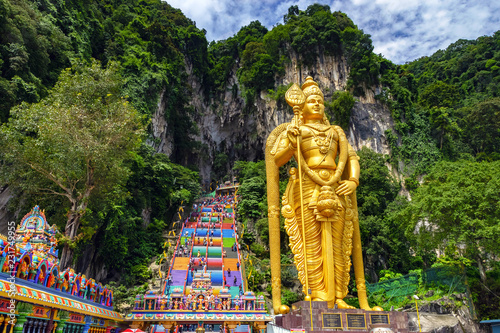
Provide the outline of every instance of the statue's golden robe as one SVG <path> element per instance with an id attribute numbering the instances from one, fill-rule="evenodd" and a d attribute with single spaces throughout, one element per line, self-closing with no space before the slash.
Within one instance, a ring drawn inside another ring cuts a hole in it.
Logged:
<path id="1" fill-rule="evenodd" d="M 288 307 L 281 304 L 280 230 L 280 211 L 285 219 L 285 229 L 289 236 L 290 245 L 306 298 L 319 301 L 327 301 L 329 307 L 351 308 L 344 300 L 348 292 L 349 274 L 350 269 L 353 264 L 360 307 L 367 310 L 381 310 L 378 307 L 371 309 L 367 302 L 355 190 L 359 182 L 359 168 L 358 157 L 347 141 L 344 131 L 338 126 L 331 126 L 324 113 L 324 97 L 317 84 L 309 76 L 301 89 L 296 85 L 291 86 L 286 96 L 287 101 L 294 109 L 295 116 L 292 122 L 279 125 L 270 134 L 266 143 L 266 162 L 269 230 L 273 304 L 275 314 L 288 312 Z M 299 167 L 290 169 L 290 178 L 280 206 L 279 183 L 279 168 L 293 157 L 297 162 Z"/>

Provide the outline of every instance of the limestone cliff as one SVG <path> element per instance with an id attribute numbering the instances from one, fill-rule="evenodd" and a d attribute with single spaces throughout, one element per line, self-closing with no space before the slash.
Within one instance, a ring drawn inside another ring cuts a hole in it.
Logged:
<path id="1" fill-rule="evenodd" d="M 438 333 L 485 333 L 489 330 L 482 325 L 478 324 L 468 307 L 466 301 L 468 297 L 464 294 L 452 294 L 452 298 L 446 296 L 434 301 L 423 301 L 419 306 L 419 313 L 417 316 L 416 308 L 413 303 L 409 303 L 403 311 L 408 312 L 408 316 L 410 331 L 414 332 L 419 330 L 419 320 L 420 322 L 421 332 Z"/>
<path id="2" fill-rule="evenodd" d="M 209 180 L 213 159 L 216 153 L 224 153 L 229 157 L 229 161 L 263 159 L 266 138 L 277 125 L 291 120 L 293 113 L 289 105 L 282 105 L 270 97 L 268 93 L 263 91 L 256 98 L 253 105 L 247 106 L 242 95 L 243 88 L 239 83 L 236 73 L 238 69 L 236 64 L 226 83 L 226 89 L 223 96 L 218 96 L 208 101 L 204 98 L 205 94 L 204 87 L 193 73 L 192 66 L 187 62 L 188 85 L 192 90 L 191 105 L 196 112 L 194 119 L 199 128 L 199 135 L 193 138 L 209 148 L 198 159 L 202 179 Z M 351 114 L 350 127 L 347 135 L 352 146 L 357 150 L 366 145 L 378 153 L 389 154 L 389 148 L 384 134 L 393 124 L 390 112 L 386 107 L 375 100 L 374 95 L 377 88 L 365 89 L 365 96 L 358 97 Z M 334 56 L 320 55 L 313 66 L 300 68 L 298 55 L 291 52 L 289 61 L 285 66 L 285 76 L 276 79 L 275 87 L 295 82 L 302 83 L 309 74 L 317 81 L 325 94 L 325 100 L 330 100 L 333 93 L 338 90 L 345 90 L 349 72 L 347 61 L 343 56 Z M 158 104 L 159 108 L 152 119 L 154 140 L 159 143 L 156 147 L 158 151 L 169 155 L 172 145 L 168 125 L 165 121 L 163 109 L 168 96 L 162 95 Z"/>

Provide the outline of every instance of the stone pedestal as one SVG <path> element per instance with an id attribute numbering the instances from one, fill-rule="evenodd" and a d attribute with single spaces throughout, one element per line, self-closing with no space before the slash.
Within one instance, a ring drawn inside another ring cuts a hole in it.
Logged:
<path id="1" fill-rule="evenodd" d="M 319 332 L 348 331 L 354 333 L 360 332 L 401 333 L 409 333 L 408 321 L 407 314 L 403 312 L 389 311 L 367 311 L 359 309 L 329 309 L 326 302 L 312 302 L 302 301 L 293 304 L 289 313 L 280 317 L 276 317 L 276 325 L 289 330 L 304 330 L 307 332 Z"/>

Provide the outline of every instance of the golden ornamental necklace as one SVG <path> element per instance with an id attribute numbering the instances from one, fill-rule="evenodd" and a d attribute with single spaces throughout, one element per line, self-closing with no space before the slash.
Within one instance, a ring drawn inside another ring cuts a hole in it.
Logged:
<path id="1" fill-rule="evenodd" d="M 330 132 L 326 137 L 327 138 L 323 138 L 317 135 L 316 134 L 314 130 L 324 133 L 323 129 L 326 127 L 322 124 L 316 125 L 318 124 L 306 124 L 304 125 L 313 129 L 311 132 L 313 134 L 313 138 L 314 142 L 318 145 L 320 153 L 325 154 L 327 153 L 330 148 L 332 139 L 332 136 Z"/>

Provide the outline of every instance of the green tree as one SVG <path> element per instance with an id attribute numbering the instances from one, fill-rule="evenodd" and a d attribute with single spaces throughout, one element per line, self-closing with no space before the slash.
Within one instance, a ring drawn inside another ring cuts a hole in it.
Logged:
<path id="1" fill-rule="evenodd" d="M 70 50 L 70 40 L 56 25 L 53 17 L 37 10 L 36 6 L 29 1 L 4 0 L 0 2 L 0 123 L 6 121 L 9 115 L 9 108 L 23 101 L 31 103 L 37 102 L 47 94 L 47 86 L 51 86 L 55 83 L 60 72 L 64 67 L 69 65 L 69 58 L 72 54 Z"/>
<path id="2" fill-rule="evenodd" d="M 462 125 L 465 129 L 463 133 L 464 139 L 470 146 L 478 159 L 495 160 L 500 159 L 500 98 L 493 99 L 478 103 L 472 106 L 464 108 L 458 111 L 463 115 L 462 121 Z"/>
<path id="3" fill-rule="evenodd" d="M 266 194 L 266 186 L 265 179 L 258 177 L 251 177 L 253 178 L 246 179 L 240 186 L 238 194 L 241 194 L 242 199 L 239 203 L 238 208 L 238 212 L 243 218 L 256 219 L 262 217 L 262 213 L 266 211 L 265 206 Z"/>
<path id="4" fill-rule="evenodd" d="M 216 179 L 222 179 L 223 176 L 226 175 L 228 162 L 228 156 L 224 153 L 220 153 L 216 154 L 214 159 L 213 164 Z"/>
<path id="5" fill-rule="evenodd" d="M 425 88 L 419 96 L 420 104 L 425 107 L 430 108 L 435 107 L 439 108 L 442 107 L 449 108 L 455 105 L 460 97 L 458 89 L 454 86 L 441 81 L 436 81 Z"/>
<path id="6" fill-rule="evenodd" d="M 439 144 L 439 148 L 442 149 L 445 136 L 450 135 L 456 135 L 460 133 L 460 129 L 457 124 L 452 115 L 454 113 L 454 109 L 449 108 L 445 107 L 432 107 L 430 110 L 430 121 L 432 126 L 438 133 Z"/>
<path id="7" fill-rule="evenodd" d="M 283 16 L 283 20 L 285 24 L 290 20 L 296 18 L 299 13 L 299 9 L 297 5 L 294 5 L 288 8 L 288 14 L 286 14 Z"/>
<path id="8" fill-rule="evenodd" d="M 331 103 L 325 103 L 328 113 L 333 114 L 336 123 L 346 131 L 348 130 L 350 121 L 351 112 L 353 107 L 355 103 L 355 100 L 351 93 L 347 91 L 337 91 L 333 94 Z"/>
<path id="9" fill-rule="evenodd" d="M 490 162 L 459 161 L 455 162 L 442 162 L 436 164 L 425 178 L 424 183 L 416 190 L 411 202 L 407 209 L 407 217 L 412 222 L 407 232 L 410 236 L 416 233 L 419 247 L 440 249 L 451 255 L 458 254 L 475 262 L 480 272 L 481 278 L 485 281 L 486 277 L 484 264 L 500 255 L 500 246 L 498 240 L 500 236 L 500 208 L 498 200 L 500 196 L 500 161 Z"/>
<path id="10" fill-rule="evenodd" d="M 387 208 L 388 204 L 394 200 L 400 188 L 400 186 L 390 173 L 388 168 L 385 164 L 385 159 L 383 155 L 377 153 L 366 147 L 362 147 L 358 154 L 360 158 L 360 185 L 357 190 L 358 203 L 360 211 L 363 215 L 380 215 Z"/>
<path id="11" fill-rule="evenodd" d="M 57 83 L 47 98 L 38 103 L 29 105 L 25 103 L 13 109 L 11 119 L 0 127 L 2 161 L 0 175 L 3 181 L 16 185 L 28 191 L 46 195 L 62 196 L 70 202 L 63 240 L 64 246 L 61 261 L 61 268 L 71 264 L 74 244 L 79 231 L 81 217 L 85 214 L 89 201 L 94 193 L 107 191 L 125 182 L 130 171 L 122 163 L 139 144 L 144 131 L 143 121 L 137 112 L 125 99 L 120 96 L 121 80 L 117 72 L 117 64 L 111 62 L 104 70 L 95 60 L 90 66 L 78 65 L 63 71 Z"/>
<path id="12" fill-rule="evenodd" d="M 246 86 L 255 88 L 258 90 L 266 90 L 272 88 L 274 85 L 274 76 L 277 71 L 272 57 L 268 54 L 267 54 L 263 43 L 249 42 L 242 54 L 242 67 L 240 71 L 240 81 Z"/>
<path id="13" fill-rule="evenodd" d="M 400 186 L 396 179 L 392 176 L 386 164 L 386 158 L 382 155 L 376 153 L 368 148 L 364 147 L 357 153 L 360 158 L 360 185 L 357 190 L 358 207 L 363 251 L 367 275 L 372 282 L 377 281 L 377 273 L 382 269 L 389 269 L 399 272 L 407 272 L 418 265 L 420 259 L 411 256 L 409 251 L 411 244 L 404 235 L 408 223 L 397 214 L 407 205 L 407 200 L 397 196 Z"/>
<path id="14" fill-rule="evenodd" d="M 244 180 L 255 177 L 259 177 L 265 180 L 266 176 L 265 169 L 265 162 L 266 161 L 262 160 L 257 162 L 241 161 L 236 161 L 235 163 L 234 170 L 238 172 L 238 179 L 241 184 Z"/>

